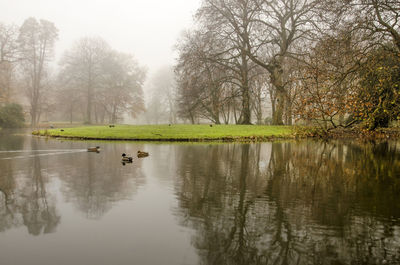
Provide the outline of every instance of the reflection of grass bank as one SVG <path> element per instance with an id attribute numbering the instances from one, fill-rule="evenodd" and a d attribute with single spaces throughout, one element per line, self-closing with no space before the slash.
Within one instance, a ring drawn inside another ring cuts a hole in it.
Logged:
<path id="1" fill-rule="evenodd" d="M 32 134 L 37 135 L 81 139 L 125 140 L 130 140 L 183 141 L 202 141 L 213 140 L 236 141 L 256 141 L 269 140 L 279 138 L 291 138 L 293 134 L 291 126 L 267 126 L 245 125 L 212 125 L 214 126 L 206 125 L 143 125 L 139 126 L 135 125 L 118 125 L 112 128 L 105 126 L 90 126 L 70 128 L 59 129 L 55 129 L 35 131 Z"/>
<path id="2" fill-rule="evenodd" d="M 351 139 L 374 140 L 400 139 L 400 127 L 384 128 L 379 128 L 375 130 L 370 130 L 363 128 L 359 127 L 349 128 L 336 128 L 328 130 L 324 130 L 318 127 L 303 127 L 299 126 L 294 128 L 294 136 L 301 138 L 313 138 L 336 139 Z"/>

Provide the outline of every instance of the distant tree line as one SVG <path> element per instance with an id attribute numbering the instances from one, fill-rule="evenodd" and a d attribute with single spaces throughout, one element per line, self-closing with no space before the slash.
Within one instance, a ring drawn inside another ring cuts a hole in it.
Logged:
<path id="1" fill-rule="evenodd" d="M 20 27 L 13 25 L 0 24 L 0 106 L 17 102 L 24 106 L 33 127 L 39 125 L 41 121 L 48 121 L 50 118 L 63 121 L 80 121 L 88 124 L 97 123 L 115 123 L 122 120 L 124 113 L 129 114 L 134 117 L 144 111 L 144 102 L 142 89 L 146 72 L 131 55 L 119 52 L 111 48 L 104 39 L 85 37 L 77 40 L 73 46 L 64 53 L 57 68 L 54 64 L 54 49 L 58 34 L 58 30 L 52 22 L 28 17 Z"/>
<path id="2" fill-rule="evenodd" d="M 150 76 L 147 85 L 146 90 L 148 97 L 146 101 L 146 110 L 143 122 L 150 124 L 154 124 L 167 123 L 171 124 L 175 123 L 180 122 L 178 118 L 177 111 L 176 100 L 177 96 L 176 91 L 176 82 L 173 67 L 166 65 L 157 70 Z"/>
<path id="3" fill-rule="evenodd" d="M 178 113 L 181 118 L 194 123 L 204 118 L 216 123 L 231 123 L 244 124 L 270 122 L 277 125 L 290 124 L 297 122 L 318 125 L 325 129 L 350 126 L 362 122 L 370 129 L 388 126 L 391 121 L 399 120 L 400 110 L 400 2 L 387 0 L 320 1 L 314 0 L 203 0 L 201 6 L 197 11 L 195 27 L 184 34 L 177 46 L 179 56 L 175 71 L 177 75 Z M 265 109 L 269 104 L 271 109 L 268 120 Z"/>

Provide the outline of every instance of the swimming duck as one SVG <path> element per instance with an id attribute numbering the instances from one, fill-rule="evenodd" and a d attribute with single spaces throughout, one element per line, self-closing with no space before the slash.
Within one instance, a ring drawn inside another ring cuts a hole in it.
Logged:
<path id="1" fill-rule="evenodd" d="M 95 147 L 90 147 L 86 150 L 89 152 L 99 152 L 100 148 L 101 147 L 97 146 Z"/>
<path id="2" fill-rule="evenodd" d="M 133 158 L 129 156 L 127 156 L 124 152 L 122 155 L 122 161 L 125 162 L 132 162 L 133 160 Z"/>
<path id="3" fill-rule="evenodd" d="M 149 154 L 148 152 L 138 151 L 137 154 L 138 158 L 142 157 L 146 157 L 150 155 Z"/>

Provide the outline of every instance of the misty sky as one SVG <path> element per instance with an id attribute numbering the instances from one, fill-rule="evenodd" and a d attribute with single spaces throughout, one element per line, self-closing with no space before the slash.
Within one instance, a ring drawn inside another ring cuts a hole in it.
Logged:
<path id="1" fill-rule="evenodd" d="M 158 67 L 175 62 L 172 50 L 182 30 L 191 26 L 194 13 L 200 4 L 200 0 L 0 0 L 0 21 L 7 24 L 12 23 L 20 26 L 26 18 L 32 16 L 38 19 L 42 18 L 54 22 L 59 31 L 59 39 L 56 45 L 57 59 L 65 49 L 70 48 L 74 41 L 84 36 L 101 36 L 116 50 L 134 54 L 141 64 L 147 66 L 150 72 L 155 71 Z"/>

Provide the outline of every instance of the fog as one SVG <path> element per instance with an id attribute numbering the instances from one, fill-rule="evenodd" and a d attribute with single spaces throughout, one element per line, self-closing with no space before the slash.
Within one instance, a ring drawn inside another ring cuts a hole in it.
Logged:
<path id="1" fill-rule="evenodd" d="M 159 67 L 174 62 L 173 47 L 182 30 L 191 27 L 193 20 L 193 15 L 200 4 L 200 0 L 111 0 L 21 0 L 0 0 L 0 12 L 1 22 L 8 24 L 14 23 L 19 26 L 29 17 L 34 17 L 38 19 L 45 19 L 53 22 L 59 31 L 59 36 L 55 46 L 56 52 L 56 62 L 60 58 L 63 52 L 67 49 L 78 39 L 85 36 L 99 36 L 108 42 L 114 49 L 127 53 L 133 54 L 141 64 L 147 66 L 149 74 Z"/>
<path id="2" fill-rule="evenodd" d="M 350 1 L 288 0 L 181 0 L 163 1 L 91 0 L 87 1 L 69 0 L 22 0 L 8 1 L 0 0 L 0 128 L 25 124 L 34 127 L 49 126 L 53 123 L 116 124 L 126 123 L 147 124 L 203 123 L 230 124 L 316 125 L 324 130 L 340 127 L 348 127 L 364 122 L 368 128 L 387 127 L 400 118 L 399 76 L 398 70 L 400 63 L 400 1 L 354 0 Z M 384 97 L 380 90 L 385 87 Z"/>

